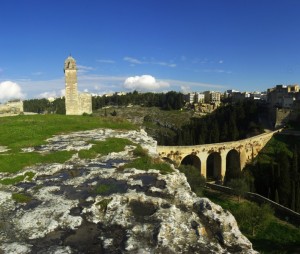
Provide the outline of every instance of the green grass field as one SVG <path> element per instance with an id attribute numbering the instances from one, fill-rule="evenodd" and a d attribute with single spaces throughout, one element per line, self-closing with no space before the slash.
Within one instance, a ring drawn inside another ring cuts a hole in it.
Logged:
<path id="1" fill-rule="evenodd" d="M 0 146 L 7 146 L 10 150 L 4 153 L 0 153 L 0 172 L 16 173 L 24 167 L 33 165 L 39 163 L 61 163 L 71 158 L 75 151 L 64 151 L 42 154 L 34 152 L 30 153 L 24 153 L 20 151 L 23 148 L 41 145 L 46 143 L 46 140 L 54 135 L 99 128 L 123 129 L 125 130 L 136 129 L 136 126 L 124 120 L 117 118 L 109 119 L 102 117 L 80 116 L 50 115 L 21 115 L 17 116 L 0 118 Z M 88 156 L 97 149 L 99 146 L 95 145 L 95 147 L 90 151 Z M 124 148 L 124 144 L 121 142 Z"/>
<path id="2" fill-rule="evenodd" d="M 0 145 L 7 146 L 14 151 L 18 151 L 21 148 L 40 145 L 45 143 L 45 140 L 56 134 L 66 133 L 85 130 L 100 128 L 123 129 L 136 129 L 136 126 L 126 121 L 119 118 L 92 117 L 88 116 L 73 116 L 57 115 L 51 114 L 53 115 L 23 115 L 11 117 L 4 117 L 0 118 Z"/>
<path id="3" fill-rule="evenodd" d="M 4 172 L 13 174 L 16 173 L 25 167 L 35 165 L 41 163 L 63 163 L 71 158 L 75 151 L 64 151 L 52 152 L 43 154 L 35 152 L 22 152 L 21 148 L 31 147 L 45 144 L 47 139 L 54 135 L 99 128 L 105 128 L 129 130 L 138 128 L 131 123 L 116 117 L 112 118 L 101 117 L 81 116 L 49 115 L 33 115 L 29 116 L 21 115 L 20 116 L 0 118 L 0 146 L 7 146 L 10 150 L 0 154 L 0 172 Z M 134 145 L 130 140 L 118 138 L 108 138 L 107 140 L 98 142 L 90 142 L 94 145 L 88 150 L 82 150 L 78 152 L 79 157 L 87 159 L 95 158 L 99 155 L 105 155 L 111 152 L 118 152 L 123 151 L 126 145 Z M 173 172 L 169 165 L 158 160 L 153 160 L 139 145 L 134 152 L 136 159 L 125 166 L 128 167 L 135 167 L 143 170 L 154 169 L 160 170 L 163 173 Z M 13 176 L 4 179 L 0 179 L 0 183 L 6 185 L 15 184 L 25 179 L 34 176 L 23 174 L 25 175 Z"/>

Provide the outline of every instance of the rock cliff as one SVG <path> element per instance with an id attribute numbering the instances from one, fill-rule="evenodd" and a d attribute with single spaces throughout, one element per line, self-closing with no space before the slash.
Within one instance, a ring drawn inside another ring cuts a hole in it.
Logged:
<path id="1" fill-rule="evenodd" d="M 143 171 L 136 168 L 124 168 L 125 163 L 134 159 L 133 150 L 135 145 L 129 145 L 121 152 L 100 156 L 95 159 L 81 159 L 75 154 L 72 159 L 62 164 L 37 165 L 23 170 L 19 175 L 30 171 L 36 173 L 32 181 L 24 181 L 13 186 L 1 186 L 0 193 L 0 253 L 112 253 L 256 253 L 252 248 L 252 244 L 240 232 L 233 216 L 206 198 L 199 198 L 191 190 L 184 175 L 174 168 L 174 172 L 169 174 L 162 174 L 156 170 Z M 156 142 L 143 131 L 117 131 L 104 129 L 81 132 L 66 135 L 56 136 L 48 140 L 46 145 L 26 149 L 26 151 L 37 151 L 41 153 L 62 150 L 74 150 L 89 149 L 93 145 L 88 141 L 95 140 L 104 140 L 109 137 L 127 138 L 147 149 L 152 156 L 156 156 Z M 22 193 L 30 197 L 30 201 L 25 203 L 16 203 L 12 198 L 12 193 Z"/>

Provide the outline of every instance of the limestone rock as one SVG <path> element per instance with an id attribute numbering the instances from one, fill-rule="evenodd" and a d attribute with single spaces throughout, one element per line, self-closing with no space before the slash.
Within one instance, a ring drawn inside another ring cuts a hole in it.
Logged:
<path id="1" fill-rule="evenodd" d="M 145 171 L 134 168 L 124 168 L 124 164 L 133 159 L 132 151 L 135 146 L 127 146 L 124 151 L 113 153 L 88 160 L 84 160 L 75 156 L 69 161 L 62 164 L 56 163 L 29 167 L 23 170 L 37 173 L 31 183 L 25 181 L 14 186 L 1 186 L 0 197 L 1 218 L 0 235 L 0 252 L 7 253 L 256 253 L 248 239 L 241 234 L 234 218 L 230 213 L 206 198 L 199 198 L 191 190 L 185 176 L 176 169 L 170 174 L 162 174 L 158 171 L 153 169 Z M 71 150 L 90 149 L 89 140 L 104 140 L 109 137 L 118 137 L 127 138 L 149 150 L 152 156 L 156 156 L 156 142 L 143 131 L 121 131 L 100 129 L 56 136 L 47 140 L 48 144 L 38 147 L 34 147 L 28 150 L 43 152 L 63 150 Z M 17 192 L 22 193 L 32 197 L 28 203 L 17 203 L 11 199 L 11 194 Z"/>

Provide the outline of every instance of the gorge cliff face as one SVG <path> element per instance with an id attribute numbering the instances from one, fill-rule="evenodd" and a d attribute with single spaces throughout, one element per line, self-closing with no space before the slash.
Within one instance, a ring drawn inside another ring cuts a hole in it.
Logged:
<path id="1" fill-rule="evenodd" d="M 174 168 L 172 173 L 162 175 L 158 170 L 150 169 L 146 171 L 135 168 L 125 168 L 124 164 L 134 159 L 133 151 L 136 145 L 127 145 L 123 151 L 102 156 L 98 156 L 94 159 L 80 159 L 76 153 L 68 162 L 32 166 L 24 169 L 19 175 L 30 171 L 36 173 L 32 181 L 24 181 L 13 186 L 1 186 L 0 193 L 0 253 L 113 253 L 256 253 L 252 248 L 252 244 L 240 232 L 233 216 L 206 198 L 197 197 L 192 191 L 184 175 Z M 48 153 L 52 151 L 90 149 L 92 140 L 104 140 L 110 137 L 126 138 L 148 150 L 151 156 L 156 156 L 156 142 L 143 131 L 118 131 L 106 129 L 94 130 L 56 136 L 48 140 L 46 145 L 25 149 L 33 152 Z M 16 203 L 12 198 L 13 193 L 21 193 L 30 197 L 30 201 L 23 203 Z M 5 174 L 0 177 L 5 178 Z"/>

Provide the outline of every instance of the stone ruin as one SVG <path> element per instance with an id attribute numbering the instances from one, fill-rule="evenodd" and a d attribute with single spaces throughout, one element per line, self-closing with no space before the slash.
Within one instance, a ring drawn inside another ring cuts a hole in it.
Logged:
<path id="1" fill-rule="evenodd" d="M 66 111 L 66 115 L 81 115 L 85 113 L 88 114 L 92 114 L 92 99 L 91 94 L 85 93 L 78 93 L 77 84 L 77 73 L 76 62 L 74 58 L 70 56 L 65 60 L 64 70 L 65 76 L 65 99 Z"/>
<path id="2" fill-rule="evenodd" d="M 23 105 L 23 101 L 19 100 L 12 100 L 14 101 L 10 101 L 4 104 L 0 104 L 0 116 L 7 116 L 16 115 L 24 113 Z"/>

